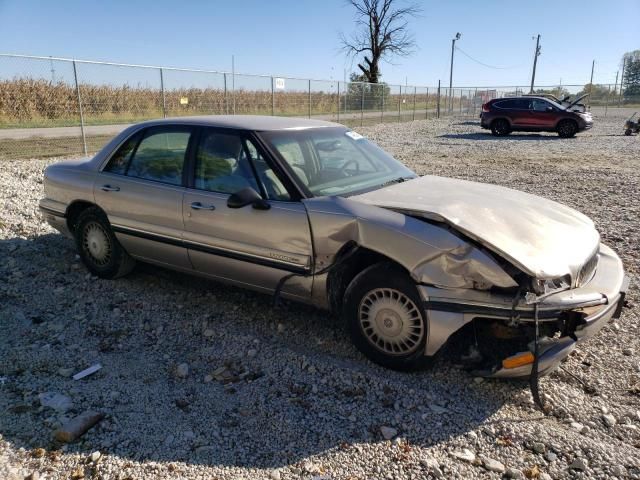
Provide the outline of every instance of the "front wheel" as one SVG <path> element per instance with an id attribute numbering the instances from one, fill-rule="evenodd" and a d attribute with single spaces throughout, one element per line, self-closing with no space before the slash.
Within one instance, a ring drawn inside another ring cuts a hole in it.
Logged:
<path id="1" fill-rule="evenodd" d="M 510 127 L 508 121 L 503 119 L 499 119 L 492 122 L 491 127 L 492 134 L 496 136 L 507 136 L 510 132 Z"/>
<path id="2" fill-rule="evenodd" d="M 559 123 L 557 127 L 557 131 L 558 135 L 562 138 L 569 138 L 574 137 L 578 130 L 577 124 L 573 121 L 569 120 L 564 120 Z"/>
<path id="3" fill-rule="evenodd" d="M 427 334 L 426 315 L 414 282 L 403 270 L 388 262 L 382 262 L 369 267 L 355 277 L 349 286 L 345 294 L 343 309 L 343 316 L 349 328 L 351 338 L 356 347 L 371 360 L 387 368 L 406 371 L 413 370 L 428 363 L 425 353 Z"/>
<path id="4" fill-rule="evenodd" d="M 75 230 L 76 245 L 82 261 L 92 274 L 102 278 L 113 279 L 126 275 L 134 268 L 135 262 L 119 243 L 112 230 L 105 213 L 97 207 L 92 207 L 85 210 L 79 215 Z"/>

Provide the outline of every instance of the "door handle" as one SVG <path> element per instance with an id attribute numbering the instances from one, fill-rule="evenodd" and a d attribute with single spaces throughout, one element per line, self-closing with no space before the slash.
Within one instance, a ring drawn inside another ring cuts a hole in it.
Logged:
<path id="1" fill-rule="evenodd" d="M 215 206 L 211 205 L 204 205 L 199 202 L 194 202 L 192 203 L 191 204 L 191 208 L 195 210 L 215 210 Z"/>
<path id="2" fill-rule="evenodd" d="M 120 187 L 108 185 L 103 185 L 100 189 L 106 192 L 113 191 L 120 191 Z"/>

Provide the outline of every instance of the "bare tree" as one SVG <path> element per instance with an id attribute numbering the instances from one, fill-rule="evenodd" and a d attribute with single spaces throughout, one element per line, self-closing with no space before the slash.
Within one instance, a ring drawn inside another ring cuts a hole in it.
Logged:
<path id="1" fill-rule="evenodd" d="M 347 0 L 347 3 L 356 8 L 356 31 L 348 38 L 341 34 L 342 48 L 349 55 L 355 57 L 364 53 L 364 62 L 357 64 L 367 82 L 378 83 L 380 75 L 380 69 L 379 64 L 381 60 L 387 60 L 393 56 L 406 56 L 412 53 L 416 43 L 408 30 L 408 18 L 418 15 L 421 11 L 420 7 L 413 3 L 399 6 L 403 0 Z"/>

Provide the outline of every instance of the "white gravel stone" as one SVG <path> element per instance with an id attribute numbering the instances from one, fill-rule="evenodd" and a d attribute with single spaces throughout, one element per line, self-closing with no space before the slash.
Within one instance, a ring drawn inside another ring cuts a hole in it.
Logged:
<path id="1" fill-rule="evenodd" d="M 474 453 L 470 450 L 468 449 L 464 449 L 461 451 L 455 451 L 451 453 L 453 457 L 463 461 L 471 463 L 475 461 L 476 457 Z"/>
<path id="2" fill-rule="evenodd" d="M 189 374 L 190 369 L 188 364 L 186 363 L 182 363 L 176 366 L 176 368 L 175 373 L 178 378 L 186 378 Z"/>
<path id="3" fill-rule="evenodd" d="M 542 419 L 525 382 L 484 381 L 480 384 L 446 351 L 431 368 L 406 375 L 379 367 L 358 354 L 341 326 L 324 312 L 287 301 L 274 310 L 270 297 L 143 264 L 129 277 L 109 282 L 90 275 L 76 257 L 74 243 L 48 226 L 38 211 L 44 168 L 58 159 L 0 161 L 0 325 L 12 335 L 0 335 L 0 400 L 1 405 L 0 476 L 22 480 L 36 468 L 47 478 L 69 478 L 95 449 L 101 451 L 96 478 L 129 478 L 246 480 L 271 477 L 277 470 L 282 480 L 315 477 L 406 480 L 428 478 L 498 478 L 500 474 L 488 471 L 474 457 L 499 460 L 509 478 L 521 478 L 537 463 L 540 478 L 629 478 L 637 474 L 638 410 L 628 389 L 638 383 L 640 337 L 633 334 L 640 320 L 639 289 L 629 288 L 628 303 L 615 327 L 607 325 L 590 341 L 582 342 L 562 366 L 597 392 L 588 394 L 583 384 L 561 370 L 541 379 L 541 389 L 554 411 Z M 443 175 L 515 188 L 563 203 L 592 217 L 604 242 L 619 254 L 634 286 L 640 284 L 640 166 L 637 137 L 622 136 L 621 125 L 632 112 L 609 108 L 607 116 L 595 106 L 595 128 L 566 141 L 552 134 L 515 134 L 498 139 L 479 129 L 476 115 L 464 119 L 399 122 L 358 129 L 421 175 Z M 50 445 L 52 431 L 63 421 L 90 407 L 104 413 L 105 419 L 85 434 L 79 442 L 34 458 L 37 447 Z M 64 413 L 40 405 L 39 393 L 56 392 L 73 400 L 73 408 Z M 75 386 L 58 370 L 71 367 L 75 372 L 99 361 L 105 368 Z M 401 440 L 391 444 L 381 439 L 380 424 L 401 432 Z M 190 373 L 176 382 L 174 366 L 187 363 Z M 577 456 L 590 463 L 584 472 L 568 467 Z M 545 443 L 544 458 L 528 448 L 535 442 Z M 618 421 L 612 429 L 600 416 L 610 414 Z M 302 467 L 307 461 L 318 467 L 318 473 L 307 473 Z M 470 452 L 463 461 L 452 453 Z M 448 410 L 435 413 L 429 404 Z"/>
<path id="4" fill-rule="evenodd" d="M 617 422 L 615 417 L 611 414 L 607 414 L 602 416 L 602 419 L 605 425 L 610 428 L 616 425 Z"/>
<path id="5" fill-rule="evenodd" d="M 389 440 L 396 436 L 398 434 L 398 430 L 394 428 L 385 426 L 381 426 L 380 428 L 380 432 L 385 440 Z"/>

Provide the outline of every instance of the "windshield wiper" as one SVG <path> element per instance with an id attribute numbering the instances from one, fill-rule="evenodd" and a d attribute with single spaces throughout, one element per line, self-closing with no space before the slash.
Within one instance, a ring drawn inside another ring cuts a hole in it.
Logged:
<path id="1" fill-rule="evenodd" d="M 381 184 L 380 186 L 383 187 L 392 184 L 397 183 L 401 183 L 407 180 L 407 178 L 403 177 L 397 177 L 399 178 L 392 179 Z"/>

